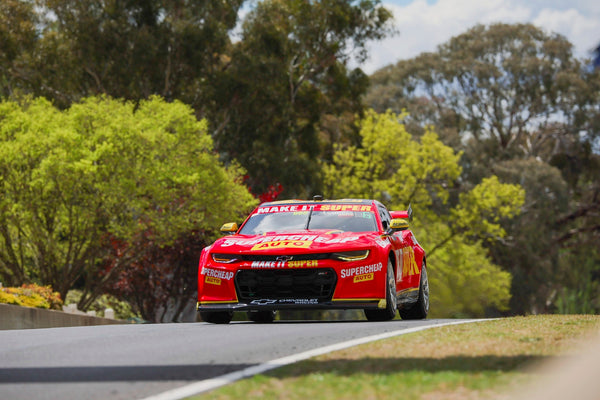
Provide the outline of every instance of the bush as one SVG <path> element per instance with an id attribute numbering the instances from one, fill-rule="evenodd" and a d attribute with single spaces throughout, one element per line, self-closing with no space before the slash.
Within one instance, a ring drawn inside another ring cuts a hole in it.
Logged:
<path id="1" fill-rule="evenodd" d="M 114 310 L 116 319 L 126 320 L 139 318 L 138 314 L 134 312 L 130 304 L 124 301 L 121 301 L 112 295 L 104 294 L 95 300 L 89 308 L 89 310 L 96 311 L 96 315 L 99 316 L 104 317 L 104 312 L 106 308 L 111 308 Z M 73 289 L 68 292 L 65 300 L 65 304 L 77 304 L 80 300 L 83 293 L 79 290 Z"/>
<path id="2" fill-rule="evenodd" d="M 50 286 L 41 286 L 34 284 L 25 284 L 20 287 L 12 287 L 0 288 L 0 303 L 10 304 L 29 307 L 60 310 L 63 303 L 58 292 L 54 292 Z"/>

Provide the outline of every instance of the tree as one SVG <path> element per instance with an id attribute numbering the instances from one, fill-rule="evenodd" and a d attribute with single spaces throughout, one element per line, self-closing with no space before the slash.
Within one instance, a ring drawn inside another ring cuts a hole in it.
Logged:
<path id="1" fill-rule="evenodd" d="M 139 235 L 130 243 L 113 240 L 111 252 L 106 258 L 106 262 L 100 270 L 99 275 L 113 274 L 113 280 L 103 289 L 107 292 L 127 301 L 141 316 L 145 320 L 155 322 L 184 322 L 185 312 L 189 313 L 191 309 L 195 315 L 197 298 L 198 256 L 207 243 L 206 235 L 202 232 L 189 232 L 173 240 L 168 244 L 157 242 L 147 233 Z M 136 249 L 137 255 L 125 268 L 119 268 L 123 254 L 127 254 L 131 248 Z M 114 268 L 118 268 L 116 274 L 114 274 Z"/>
<path id="2" fill-rule="evenodd" d="M 152 95 L 159 95 L 168 100 L 179 99 L 199 110 L 206 106 L 212 93 L 211 79 L 221 68 L 223 54 L 230 43 L 229 32 L 236 26 L 238 11 L 244 0 L 219 1 L 149 0 L 115 1 L 83 0 L 75 2 L 68 0 L 40 0 L 35 3 L 25 0 L 10 0 L 8 5 L 12 11 L 7 13 L 8 27 L 18 26 L 10 31 L 8 43 L 20 43 L 24 30 L 29 40 L 16 51 L 14 57 L 18 60 L 8 72 L 9 89 L 18 85 L 34 95 L 47 97 L 63 108 L 87 96 L 102 94 L 132 100 L 145 99 Z M 40 32 L 32 37 L 26 25 L 18 21 L 31 21 L 31 33 Z"/>
<path id="3" fill-rule="evenodd" d="M 598 152 L 600 125 L 600 72 L 583 67 L 586 62 L 574 59 L 571 44 L 561 35 L 545 32 L 529 24 L 496 24 L 488 26 L 479 25 L 441 45 L 436 52 L 423 54 L 411 60 L 401 61 L 374 74 L 367 101 L 378 110 L 408 110 L 407 125 L 411 131 L 420 135 L 433 125 L 446 144 L 463 153 L 461 181 L 465 190 L 492 175 L 501 176 L 504 181 L 521 184 L 528 194 L 522 214 L 506 226 L 510 240 L 488 244 L 495 261 L 514 274 L 512 311 L 518 313 L 552 311 L 556 293 L 562 291 L 564 268 L 570 268 L 563 251 L 572 252 L 575 246 L 587 249 L 576 251 L 589 254 L 592 264 L 600 232 L 600 183 L 597 178 L 600 164 Z"/>
<path id="4" fill-rule="evenodd" d="M 413 229 L 426 250 L 432 290 L 432 311 L 438 315 L 451 316 L 465 315 L 482 316 L 488 308 L 505 309 L 508 303 L 511 277 L 491 261 L 482 242 L 501 240 L 506 234 L 500 223 L 517 215 L 524 198 L 523 190 L 517 185 L 503 184 L 495 177 L 483 180 L 479 185 L 457 197 L 452 192 L 461 173 L 459 161 L 461 155 L 441 143 L 436 134 L 430 129 L 416 142 L 401 123 L 406 116 L 393 113 L 377 114 L 371 110 L 359 124 L 362 141 L 360 146 L 336 146 L 333 163 L 324 167 L 324 179 L 327 188 L 326 195 L 333 197 L 370 197 L 379 199 L 395 208 L 405 209 L 410 202 L 419 216 Z"/>
<path id="5" fill-rule="evenodd" d="M 383 37 L 387 32 L 391 14 L 376 1 L 357 1 L 327 0 L 313 1 L 299 0 L 285 1 L 267 0 L 258 3 L 245 19 L 242 27 L 241 40 L 234 45 L 227 71 L 216 84 L 217 91 L 215 111 L 211 119 L 216 127 L 214 135 L 217 148 L 226 159 L 236 159 L 250 172 L 249 183 L 255 193 L 264 192 L 269 186 L 280 183 L 288 196 L 306 195 L 319 189 L 317 156 L 333 142 L 348 139 L 339 136 L 346 131 L 339 127 L 362 110 L 361 95 L 366 91 L 367 83 L 366 75 L 359 69 L 350 70 L 347 63 L 354 55 L 360 60 L 365 58 L 367 41 Z"/>
<path id="6" fill-rule="evenodd" d="M 38 0 L 35 8 L 29 0 L 9 0 L 10 7 L 21 11 L 6 13 L 10 28 L 17 25 L 16 17 L 30 21 L 32 39 L 22 40 L 21 30 L 8 29 L 9 43 L 23 43 L 5 64 L 5 97 L 16 99 L 21 92 L 46 97 L 62 109 L 87 96 L 102 94 L 137 101 L 157 94 L 168 100 L 178 99 L 192 106 L 199 118 L 206 118 L 218 152 L 226 164 L 237 159 L 248 172 L 248 183 L 257 196 L 281 185 L 288 196 L 304 195 L 320 189 L 316 161 L 320 156 L 331 157 L 333 143 L 355 139 L 355 132 L 350 129 L 355 116 L 363 110 L 361 97 L 366 91 L 368 78 L 360 69 L 349 69 L 350 60 L 362 61 L 366 57 L 368 41 L 380 39 L 392 31 L 390 27 L 391 13 L 381 5 L 381 0 L 295 0 L 291 1 L 267 0 L 254 4 L 242 27 L 241 40 L 232 42 L 232 30 L 237 26 L 239 10 L 244 1 L 133 0 L 129 1 L 70 0 Z"/>
<path id="7" fill-rule="evenodd" d="M 0 102 L 0 276 L 3 282 L 13 285 L 33 281 L 51 285 L 65 297 L 67 291 L 77 285 L 86 291 L 80 302 L 87 305 L 144 253 L 144 247 L 149 243 L 160 248 L 194 232 L 198 240 L 205 243 L 213 237 L 214 227 L 224 220 L 231 220 L 254 204 L 252 197 L 241 183 L 242 171 L 234 165 L 226 168 L 217 160 L 205 121 L 197 121 L 191 108 L 179 102 L 169 103 L 157 97 L 135 104 L 103 97 L 91 97 L 61 112 L 44 99 L 31 99 L 24 103 Z M 128 244 L 113 260 L 108 270 L 106 256 L 116 240 Z"/>
<path id="8" fill-rule="evenodd" d="M 413 60 L 403 61 L 373 76 L 375 89 L 371 93 L 376 109 L 389 108 L 397 110 L 412 103 L 419 98 L 425 98 L 435 114 L 432 122 L 439 123 L 447 116 L 447 123 L 459 129 L 461 135 L 468 135 L 482 145 L 486 143 L 495 149 L 492 155 L 500 159 L 520 155 L 527 157 L 541 157 L 547 161 L 560 147 L 561 136 L 573 134 L 568 127 L 579 127 L 562 123 L 560 119 L 574 120 L 579 113 L 583 98 L 576 99 L 577 91 L 584 86 L 581 65 L 572 55 L 572 45 L 563 37 L 557 34 L 548 35 L 536 27 L 526 24 L 511 25 L 495 24 L 488 27 L 479 25 L 441 45 L 436 53 L 424 53 Z M 378 85 L 389 92 L 385 97 L 378 96 Z M 424 114 L 410 113 L 418 119 Z"/>
<path id="9" fill-rule="evenodd" d="M 19 77 L 23 66 L 21 65 L 29 60 L 25 54 L 32 54 L 38 39 L 38 35 L 36 31 L 36 26 L 39 22 L 39 18 L 35 11 L 33 3 L 19 0 L 5 0 L 0 5 L 0 99 L 8 96 L 16 91 L 20 90 L 20 80 L 15 78 Z"/>

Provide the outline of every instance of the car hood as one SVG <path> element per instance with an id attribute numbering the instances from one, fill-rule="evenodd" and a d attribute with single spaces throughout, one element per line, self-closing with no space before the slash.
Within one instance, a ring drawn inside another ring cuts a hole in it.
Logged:
<path id="1" fill-rule="evenodd" d="M 216 241 L 211 248 L 211 252 L 216 253 L 238 254 L 247 253 L 274 254 L 291 254 L 329 252 L 352 249 L 366 249 L 377 243 L 384 246 L 385 242 L 381 240 L 381 234 L 374 232 L 351 232 L 308 230 L 294 232 L 270 233 L 263 235 L 234 235 L 222 238 Z"/>

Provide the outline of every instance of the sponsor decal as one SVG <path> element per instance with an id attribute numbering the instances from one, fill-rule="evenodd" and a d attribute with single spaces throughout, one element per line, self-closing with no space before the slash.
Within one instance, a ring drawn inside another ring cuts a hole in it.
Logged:
<path id="1" fill-rule="evenodd" d="M 414 249 L 411 247 L 407 247 L 402 249 L 402 264 L 403 262 L 402 275 L 405 276 L 410 276 L 418 274 L 419 272 L 414 253 Z"/>
<path id="2" fill-rule="evenodd" d="M 251 268 L 262 268 L 269 269 L 280 268 L 284 268 L 286 263 L 287 262 L 277 261 L 255 261 L 251 263 Z"/>
<path id="3" fill-rule="evenodd" d="M 292 298 L 288 298 L 290 299 L 280 299 L 276 302 L 279 304 L 285 304 L 306 305 L 311 305 L 318 304 L 318 299 L 314 298 L 304 299 L 305 298 L 298 299 Z"/>
<path id="4" fill-rule="evenodd" d="M 268 243 L 272 242 L 295 241 L 313 241 L 319 237 L 316 235 L 279 235 L 275 236 L 261 236 L 256 238 L 250 239 L 228 239 L 224 240 L 221 246 L 226 247 L 235 245 L 246 246 L 254 246 L 258 244 Z"/>
<path id="5" fill-rule="evenodd" d="M 348 212 L 352 211 L 357 212 L 371 211 L 372 207 L 368 205 L 340 204 L 318 204 L 314 205 L 308 204 L 302 205 L 285 205 L 266 207 L 259 207 L 256 212 L 256 214 L 272 213 L 291 212 L 297 213 L 300 212 L 308 212 L 312 207 L 314 211 L 344 211 Z"/>
<path id="6" fill-rule="evenodd" d="M 313 305 L 318 304 L 318 299 L 314 298 L 287 298 L 283 299 L 266 299 L 254 300 L 249 304 L 256 305 L 261 305 L 282 304 L 306 305 Z"/>
<path id="7" fill-rule="evenodd" d="M 251 263 L 251 268 L 256 269 L 263 268 L 267 269 L 286 268 L 306 268 L 317 267 L 319 262 L 318 260 L 301 260 L 297 261 L 255 261 Z"/>
<path id="8" fill-rule="evenodd" d="M 358 211 L 356 212 L 365 211 L 369 211 L 371 210 L 371 206 L 367 205 L 322 205 L 320 209 L 320 211 Z"/>
<path id="9" fill-rule="evenodd" d="M 226 271 L 213 269 L 211 268 L 203 267 L 201 271 L 201 275 L 203 275 L 206 277 L 230 280 L 234 277 L 234 272 L 230 271 Z"/>
<path id="10" fill-rule="evenodd" d="M 220 278 L 210 277 L 212 276 L 206 276 L 205 279 L 205 283 L 215 285 L 221 285 L 222 281 Z"/>
<path id="11" fill-rule="evenodd" d="M 254 245 L 251 249 L 252 251 L 259 250 L 281 249 L 284 248 L 308 248 L 314 241 L 290 240 L 283 240 L 281 241 L 277 241 L 262 243 Z"/>
<path id="12" fill-rule="evenodd" d="M 252 246 L 251 250 L 262 250 L 274 248 L 308 248 L 312 243 L 333 244 L 351 242 L 359 239 L 359 236 L 336 237 L 332 238 L 328 236 L 308 235 L 278 235 L 276 236 L 262 236 L 251 239 L 225 239 L 221 244 L 222 247 L 228 247 L 236 245 L 241 246 Z"/>
<path id="13" fill-rule="evenodd" d="M 347 269 L 342 269 L 340 273 L 341 273 L 341 278 L 345 278 L 354 277 L 358 275 L 364 275 L 373 273 L 381 271 L 383 267 L 383 263 L 376 263 L 378 264 L 373 264 L 365 266 L 356 267 Z"/>
<path id="14" fill-rule="evenodd" d="M 263 207 L 259 207 L 256 214 L 271 213 L 284 212 L 295 212 L 310 211 L 310 208 L 315 206 L 309 205 L 293 205 L 289 206 L 283 206 Z"/>
<path id="15" fill-rule="evenodd" d="M 374 278 L 374 273 L 370 273 L 366 274 L 363 274 L 354 276 L 353 282 L 356 283 L 358 283 L 368 281 L 372 281 Z"/>
<path id="16" fill-rule="evenodd" d="M 357 236 L 352 236 L 348 237 L 344 237 L 342 239 L 341 237 L 329 239 L 325 237 L 320 237 L 315 240 L 316 243 L 335 244 L 340 243 L 344 243 L 354 241 L 359 239 L 359 237 Z"/>
<path id="17" fill-rule="evenodd" d="M 277 302 L 277 300 L 271 299 L 261 299 L 259 300 L 254 300 L 249 304 L 258 305 L 264 305 L 273 304 Z"/>
<path id="18" fill-rule="evenodd" d="M 297 261 L 288 261 L 286 265 L 290 268 L 304 268 L 317 267 L 320 261 L 316 260 L 301 260 Z"/>

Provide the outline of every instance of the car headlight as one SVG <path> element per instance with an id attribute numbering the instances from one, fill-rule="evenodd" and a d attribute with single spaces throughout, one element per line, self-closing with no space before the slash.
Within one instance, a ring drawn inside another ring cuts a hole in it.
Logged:
<path id="1" fill-rule="evenodd" d="M 337 260 L 346 261 L 358 261 L 363 260 L 367 258 L 370 252 L 369 250 L 359 250 L 357 251 L 338 252 L 332 254 L 332 258 Z"/>
<path id="2" fill-rule="evenodd" d="M 238 256 L 233 254 L 223 254 L 213 253 L 212 256 L 213 261 L 217 262 L 218 263 L 222 263 L 229 264 L 237 261 L 238 260 Z"/>

